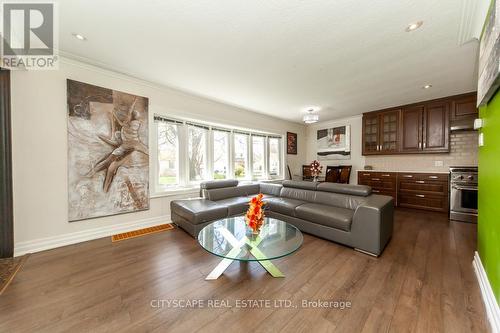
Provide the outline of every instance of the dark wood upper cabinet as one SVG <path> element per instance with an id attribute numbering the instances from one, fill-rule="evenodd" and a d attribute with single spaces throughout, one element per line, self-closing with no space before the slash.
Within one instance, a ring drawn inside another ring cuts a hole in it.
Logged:
<path id="1" fill-rule="evenodd" d="M 400 109 L 394 109 L 392 110 L 385 111 L 378 113 L 374 113 L 363 116 L 363 124 L 362 141 L 363 145 L 362 149 L 364 155 L 383 154 L 388 154 L 397 152 L 399 149 L 398 145 L 399 139 L 399 127 Z"/>
<path id="2" fill-rule="evenodd" d="M 379 148 L 379 114 L 368 115 L 363 117 L 363 126 L 362 139 L 363 145 L 362 149 L 364 155 L 378 154 Z"/>
<path id="3" fill-rule="evenodd" d="M 422 147 L 422 133 L 423 131 L 422 126 L 424 110 L 424 106 L 418 105 L 419 106 L 414 106 L 403 108 L 401 115 L 401 127 L 402 139 L 400 142 L 400 152 L 406 153 L 409 152 L 419 152 Z"/>
<path id="4" fill-rule="evenodd" d="M 473 119 L 477 118 L 478 114 L 478 110 L 476 106 L 477 100 L 477 93 L 471 93 L 469 94 L 462 95 L 453 99 L 451 103 L 451 112 L 450 116 L 451 120 Z"/>
<path id="5" fill-rule="evenodd" d="M 435 102 L 427 104 L 424 112 L 423 127 L 423 145 L 422 147 L 423 151 L 432 152 L 449 152 L 449 102 L 444 101 L 442 102 Z"/>
<path id="6" fill-rule="evenodd" d="M 400 115 L 401 109 L 390 111 L 380 113 L 380 124 L 379 151 L 383 153 L 393 153 L 398 151 L 399 137 L 399 127 Z"/>
<path id="7" fill-rule="evenodd" d="M 469 121 L 477 116 L 476 101 L 476 92 L 421 102 L 409 105 L 377 111 L 368 112 L 363 114 L 362 150 L 364 155 L 406 154 L 415 153 L 448 153 L 450 148 L 449 140 L 451 124 L 455 124 L 462 119 Z"/>

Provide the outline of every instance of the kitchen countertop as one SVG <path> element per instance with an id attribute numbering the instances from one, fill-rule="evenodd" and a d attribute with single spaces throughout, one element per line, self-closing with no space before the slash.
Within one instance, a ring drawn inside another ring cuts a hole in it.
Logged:
<path id="1" fill-rule="evenodd" d="M 408 173 L 425 173 L 444 174 L 449 174 L 449 171 L 407 171 L 385 170 L 375 169 L 373 170 L 355 170 L 358 172 L 385 172 Z"/>

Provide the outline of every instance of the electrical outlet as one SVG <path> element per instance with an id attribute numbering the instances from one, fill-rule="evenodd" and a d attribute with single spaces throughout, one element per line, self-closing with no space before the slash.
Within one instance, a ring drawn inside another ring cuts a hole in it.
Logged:
<path id="1" fill-rule="evenodd" d="M 443 161 L 438 160 L 434 162 L 435 167 L 442 167 L 444 165 L 443 162 Z"/>

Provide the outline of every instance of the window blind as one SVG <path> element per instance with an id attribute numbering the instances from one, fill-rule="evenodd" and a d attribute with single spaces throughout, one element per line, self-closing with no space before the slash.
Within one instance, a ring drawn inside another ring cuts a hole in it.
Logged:
<path id="1" fill-rule="evenodd" d="M 164 122 L 178 124 L 184 124 L 184 122 L 182 121 L 171 118 L 163 117 L 165 116 L 157 115 L 155 113 L 154 117 L 154 121 L 159 122 Z"/>

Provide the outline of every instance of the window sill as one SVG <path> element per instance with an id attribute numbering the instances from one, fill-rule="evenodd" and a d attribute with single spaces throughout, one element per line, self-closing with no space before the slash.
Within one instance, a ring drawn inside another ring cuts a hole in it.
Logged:
<path id="1" fill-rule="evenodd" d="M 199 197 L 200 190 L 199 186 L 195 187 L 184 187 L 168 189 L 165 190 L 160 192 L 156 192 L 150 196 L 151 199 L 158 198 L 175 196 L 189 194 L 196 194 L 196 197 Z"/>
<path id="2" fill-rule="evenodd" d="M 200 190 L 199 186 L 181 187 L 177 188 L 167 189 L 163 191 L 152 194 L 150 196 L 151 199 L 158 198 L 176 196 L 190 194 L 194 194 L 199 197 Z M 271 183 L 284 181 L 286 179 L 281 178 L 277 179 L 255 180 L 239 180 L 240 185 L 241 184 L 264 183 Z"/>

